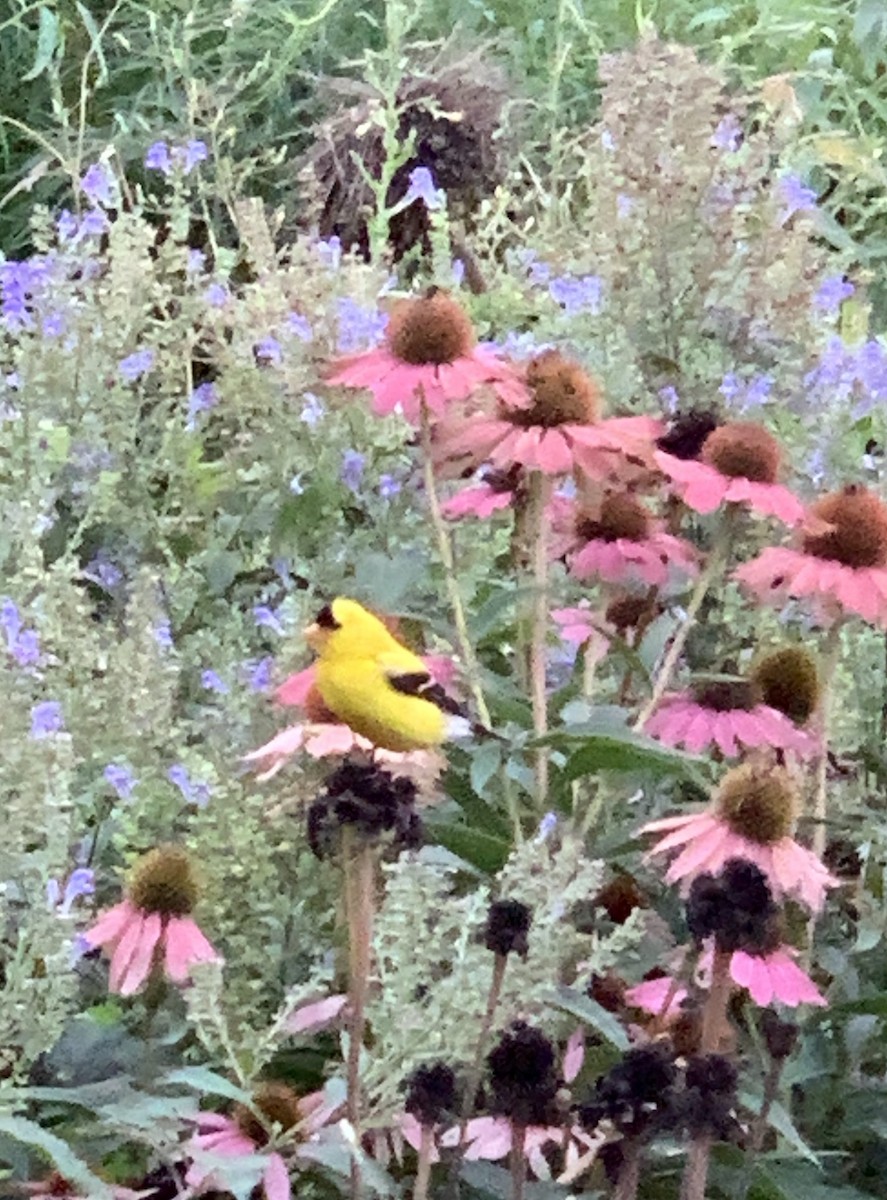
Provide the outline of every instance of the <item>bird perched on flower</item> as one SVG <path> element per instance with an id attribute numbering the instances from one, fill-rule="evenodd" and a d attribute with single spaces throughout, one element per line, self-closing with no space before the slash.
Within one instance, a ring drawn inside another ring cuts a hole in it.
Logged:
<path id="1" fill-rule="evenodd" d="M 319 612 L 314 622 L 305 632 L 306 641 L 317 652 L 316 687 L 325 706 L 332 714 L 380 748 L 403 752 L 437 745 L 452 738 L 468 736 L 473 728 L 460 706 L 433 679 L 423 660 L 398 641 L 380 619 L 352 599 L 338 598 Z"/>

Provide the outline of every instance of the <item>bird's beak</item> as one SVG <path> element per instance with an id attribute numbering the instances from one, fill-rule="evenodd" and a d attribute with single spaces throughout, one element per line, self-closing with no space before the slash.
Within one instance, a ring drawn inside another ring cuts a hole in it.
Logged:
<path id="1" fill-rule="evenodd" d="M 323 641 L 323 631 L 319 625 L 315 622 L 310 625 L 303 630 L 303 637 L 308 646 L 318 651 Z"/>

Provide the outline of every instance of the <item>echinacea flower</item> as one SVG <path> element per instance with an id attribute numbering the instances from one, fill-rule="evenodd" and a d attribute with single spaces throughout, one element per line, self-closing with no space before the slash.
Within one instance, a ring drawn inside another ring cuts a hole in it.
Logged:
<path id="1" fill-rule="evenodd" d="M 702 811 L 653 821 L 643 827 L 641 833 L 664 834 L 649 851 L 648 858 L 678 852 L 666 872 L 666 883 L 681 883 L 683 893 L 687 894 L 694 879 L 705 873 L 718 874 L 731 859 L 743 859 L 756 865 L 766 878 L 775 898 L 795 897 L 813 913 L 822 909 L 826 890 L 837 883 L 817 856 L 794 840 L 792 835 L 799 799 L 795 785 L 785 768 L 747 763 L 732 769 L 723 779 L 711 805 Z"/>
<path id="2" fill-rule="evenodd" d="M 730 962 L 730 975 L 734 982 L 748 991 L 755 1004 L 764 1007 L 775 1001 L 790 1007 L 806 1004 L 823 1007 L 828 1003 L 810 978 L 795 961 L 797 951 L 787 946 L 782 946 L 766 954 L 756 955 L 740 950 L 733 953 Z"/>
<path id="3" fill-rule="evenodd" d="M 488 385 L 504 396 L 512 395 L 519 387 L 515 370 L 491 350 L 477 345 L 470 320 L 459 304 L 441 289 L 431 288 L 421 297 L 401 302 L 391 313 L 383 345 L 340 360 L 327 380 L 327 384 L 369 389 L 373 395 L 373 410 L 378 415 L 387 415 L 399 407 L 409 422 L 419 424 L 424 404 L 431 416 L 440 417 L 450 401 L 464 399 L 481 386 Z"/>
<path id="4" fill-rule="evenodd" d="M 672 977 L 666 975 L 643 981 L 625 990 L 624 1002 L 631 1007 L 639 1009 L 656 1017 L 665 1022 L 676 1020 L 681 1015 L 684 1003 L 689 997 L 688 988 L 678 984 Z"/>
<path id="5" fill-rule="evenodd" d="M 510 398 L 502 396 L 498 411 L 492 415 L 468 415 L 448 420 L 437 433 L 434 458 L 439 462 L 464 459 L 476 466 L 488 460 L 495 467 L 507 470 L 517 465 L 551 474 L 565 474 L 577 468 L 592 478 L 624 478 L 629 466 L 645 470 L 652 465 L 653 439 L 659 431 L 658 423 L 650 417 L 602 418 L 599 387 L 579 364 L 565 357 L 559 350 L 549 349 L 536 356 L 526 365 L 525 386 Z"/>
<path id="6" fill-rule="evenodd" d="M 673 574 L 694 576 L 698 569 L 695 550 L 689 543 L 664 531 L 646 507 L 630 492 L 620 491 L 606 494 L 592 511 L 572 501 L 555 497 L 550 507 L 553 536 L 552 553 L 557 557 L 566 556 L 571 574 L 581 580 L 597 578 L 606 582 L 639 583 L 649 586 L 664 586 Z"/>
<path id="7" fill-rule="evenodd" d="M 480 481 L 457 492 L 440 506 L 442 515 L 449 519 L 457 519 L 468 516 L 472 516 L 482 519 L 488 518 L 495 512 L 506 509 L 514 502 L 520 483 L 520 471 L 513 469 L 509 471 L 488 470 L 484 471 Z"/>
<path id="8" fill-rule="evenodd" d="M 756 558 L 737 569 L 736 578 L 760 601 L 781 604 L 788 598 L 813 600 L 818 613 L 831 620 L 845 613 L 853 613 L 874 624 L 887 627 L 887 505 L 871 491 L 856 485 L 851 485 L 838 492 L 830 493 L 811 506 L 801 531 L 798 548 L 769 546 Z"/>
<path id="9" fill-rule="evenodd" d="M 523 1134 L 523 1149 L 532 1172 L 540 1180 L 551 1179 L 551 1172 L 543 1150 L 548 1146 L 565 1150 L 564 1171 L 569 1172 L 583 1154 L 599 1144 L 575 1124 L 566 1128 L 556 1126 L 528 1125 Z M 498 1161 L 509 1155 L 514 1143 L 514 1129 L 511 1121 L 504 1117 L 483 1116 L 468 1120 L 465 1129 L 465 1146 L 464 1157 L 466 1161 Z M 451 1148 L 460 1145 L 460 1128 L 447 1131 L 440 1140 L 442 1146 Z"/>
<path id="10" fill-rule="evenodd" d="M 803 507 L 793 493 L 777 482 L 782 456 L 778 442 L 764 427 L 751 422 L 731 422 L 718 426 L 704 439 L 698 459 L 676 455 L 661 448 L 655 454 L 657 466 L 670 480 L 675 490 L 687 506 L 700 513 L 712 512 L 725 503 L 741 504 L 760 514 L 776 516 L 788 524 L 797 524 L 803 518 Z"/>
<path id="11" fill-rule="evenodd" d="M 739 756 L 744 750 L 764 747 L 792 751 L 801 756 L 811 755 L 816 750 L 816 739 L 797 728 L 790 719 L 778 710 L 760 702 L 753 683 L 745 680 L 701 683 L 689 692 L 665 696 L 646 723 L 644 732 L 671 747 L 683 746 L 690 753 L 697 754 L 713 745 L 726 757 Z"/>
<path id="12" fill-rule="evenodd" d="M 268 1148 L 273 1142 L 275 1131 L 297 1137 L 302 1141 L 327 1123 L 335 1109 L 319 1092 L 300 1098 L 286 1084 L 270 1081 L 260 1085 L 253 1098 L 253 1107 L 237 1103 L 231 1115 L 200 1111 L 196 1116 L 197 1132 L 189 1140 L 188 1149 L 194 1157 L 186 1173 L 185 1183 L 197 1192 L 224 1190 L 224 1180 L 216 1178 L 216 1173 L 201 1162 L 201 1155 L 233 1159 L 253 1156 L 268 1149 L 262 1184 L 266 1200 L 291 1200 L 292 1193 L 287 1165 L 280 1152 Z"/>
<path id="13" fill-rule="evenodd" d="M 162 968 L 165 977 L 178 987 L 187 984 L 193 966 L 199 963 L 220 961 L 220 957 L 203 934 L 190 914 L 197 901 L 197 885 L 189 858 L 181 847 L 166 844 L 151 851 L 136 864 L 124 901 L 103 914 L 85 936 L 92 948 L 103 947 L 111 957 L 109 991 L 127 996 L 139 991 L 154 970 Z"/>

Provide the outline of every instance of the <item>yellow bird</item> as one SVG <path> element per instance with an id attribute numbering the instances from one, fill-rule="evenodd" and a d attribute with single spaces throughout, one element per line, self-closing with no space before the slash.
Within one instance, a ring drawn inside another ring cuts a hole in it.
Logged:
<path id="1" fill-rule="evenodd" d="M 473 727 L 461 709 L 432 678 L 422 660 L 398 641 L 380 620 L 354 600 L 339 597 L 320 611 L 312 625 L 305 630 L 306 641 L 317 652 L 316 685 L 325 706 L 339 719 L 380 748 L 401 752 L 438 745 L 451 738 L 470 735 Z"/>

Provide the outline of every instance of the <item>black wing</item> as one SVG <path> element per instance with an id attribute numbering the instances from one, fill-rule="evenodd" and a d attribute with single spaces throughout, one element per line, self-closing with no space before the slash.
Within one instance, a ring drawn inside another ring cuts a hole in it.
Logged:
<path id="1" fill-rule="evenodd" d="M 408 673 L 388 674 L 390 685 L 399 693 L 424 699 L 436 705 L 444 712 L 454 715 L 466 717 L 467 713 L 464 707 L 447 694 L 441 685 L 434 682 L 429 672 L 406 672 Z"/>

